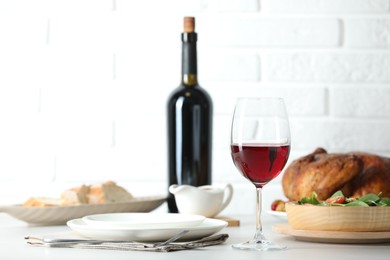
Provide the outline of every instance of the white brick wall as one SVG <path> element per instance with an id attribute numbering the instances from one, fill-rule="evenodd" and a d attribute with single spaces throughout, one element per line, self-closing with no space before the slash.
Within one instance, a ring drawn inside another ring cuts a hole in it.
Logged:
<path id="1" fill-rule="evenodd" d="M 335 13 L 340 14 L 356 14 L 366 13 L 371 14 L 384 13 L 388 13 L 390 5 L 387 0 L 325 0 L 327 1 L 319 0 L 270 0 L 272 1 L 267 1 L 269 6 L 269 10 L 274 13 L 295 14 L 295 13 L 304 14 L 310 13 L 331 14 Z"/>
<path id="2" fill-rule="evenodd" d="M 389 17 L 375 17 L 373 18 L 354 18 L 346 19 L 345 24 L 345 28 L 346 32 L 345 37 L 345 43 L 347 47 L 356 48 L 378 48 L 378 49 L 390 47 L 390 21 Z"/>
<path id="3" fill-rule="evenodd" d="M 320 82 L 331 83 L 335 82 L 374 83 L 390 83 L 390 75 L 387 70 L 390 68 L 390 53 L 382 52 L 364 52 L 352 50 L 354 51 L 336 52 L 331 51 L 325 53 L 321 51 L 321 53 L 311 52 L 275 53 L 269 55 L 269 63 L 266 65 L 269 72 L 268 76 L 270 81 L 283 82 Z"/>
<path id="4" fill-rule="evenodd" d="M 283 47 L 331 47 L 339 45 L 340 39 L 340 25 L 338 20 L 325 18 L 320 19 L 314 18 L 281 18 L 249 17 L 237 17 L 233 18 L 229 17 L 224 17 L 214 21 L 215 18 L 211 17 L 199 25 L 199 31 L 204 27 L 205 32 L 204 36 L 206 44 L 221 46 L 244 47 L 268 47 L 272 48 Z"/>
<path id="5" fill-rule="evenodd" d="M 201 84 L 211 93 L 215 108 L 213 159 L 213 181 L 216 186 L 232 182 L 237 192 L 225 214 L 254 213 L 254 188 L 238 174 L 232 163 L 229 152 L 229 128 L 235 100 L 238 96 L 280 96 L 285 99 L 290 117 L 292 137 L 292 151 L 290 161 L 321 146 L 332 152 L 341 152 L 362 150 L 390 156 L 390 4 L 390 0 L 212 0 L 164 1 L 86 0 L 58 1 L 0 0 L 0 203 L 18 203 L 32 195 L 57 195 L 60 190 L 84 182 L 93 182 L 113 179 L 130 189 L 136 195 L 165 194 L 167 182 L 165 108 L 168 95 L 180 82 L 180 36 L 183 15 L 196 15 L 199 38 L 199 75 Z M 274 198 L 283 198 L 279 177 L 265 187 L 266 208 Z"/>

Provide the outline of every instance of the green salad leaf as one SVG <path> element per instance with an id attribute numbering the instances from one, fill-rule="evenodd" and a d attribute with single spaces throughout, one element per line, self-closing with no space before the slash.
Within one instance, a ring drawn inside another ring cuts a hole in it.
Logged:
<path id="1" fill-rule="evenodd" d="M 305 197 L 298 201 L 298 204 L 302 205 L 303 204 L 309 204 L 321 206 L 361 206 L 365 207 L 374 206 L 390 206 L 390 198 L 382 198 L 381 193 L 377 194 L 371 193 L 365 195 L 359 198 L 353 198 L 347 197 L 339 190 L 333 194 L 330 198 L 324 201 L 318 200 L 318 196 L 314 191 L 311 197 Z"/>
<path id="2" fill-rule="evenodd" d="M 312 192 L 312 196 L 310 197 L 306 197 L 302 198 L 300 201 L 297 202 L 300 204 L 308 204 L 317 205 L 321 203 L 317 198 L 318 197 L 316 193 L 314 192 Z"/>
<path id="3" fill-rule="evenodd" d="M 345 195 L 341 192 L 343 191 L 338 190 L 340 191 L 335 192 L 331 197 L 332 198 L 343 196 Z"/>
<path id="4" fill-rule="evenodd" d="M 378 204 L 381 206 L 390 206 L 390 198 L 382 198 L 379 202 Z"/>
<path id="5" fill-rule="evenodd" d="M 346 204 L 343 205 L 348 206 L 359 206 L 368 207 L 370 206 L 366 203 L 362 201 L 358 200 L 355 200 Z"/>
<path id="6" fill-rule="evenodd" d="M 372 193 L 368 194 L 367 194 L 359 198 L 358 199 L 358 200 L 367 204 L 371 206 L 377 206 L 379 202 L 381 199 L 380 197 Z"/>

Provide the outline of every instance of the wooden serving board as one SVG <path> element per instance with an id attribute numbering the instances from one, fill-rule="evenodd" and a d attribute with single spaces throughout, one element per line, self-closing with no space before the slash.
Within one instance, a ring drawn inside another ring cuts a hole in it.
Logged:
<path id="1" fill-rule="evenodd" d="M 278 233 L 292 236 L 297 240 L 313 242 L 328 243 L 358 244 L 381 243 L 390 243 L 390 231 L 370 232 L 354 232 L 332 231 L 305 230 L 299 230 L 293 229 L 286 223 L 282 224 L 277 224 L 272 227 L 273 231 Z"/>
<path id="2" fill-rule="evenodd" d="M 232 217 L 222 216 L 218 216 L 214 218 L 216 219 L 223 220 L 227 222 L 228 223 L 228 227 L 239 227 L 240 225 L 240 220 L 237 219 Z"/>

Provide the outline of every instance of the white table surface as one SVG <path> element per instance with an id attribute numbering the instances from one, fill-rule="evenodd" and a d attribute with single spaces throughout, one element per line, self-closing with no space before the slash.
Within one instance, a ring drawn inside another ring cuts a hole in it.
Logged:
<path id="1" fill-rule="evenodd" d="M 30 226 L 3 213 L 0 213 L 0 259 L 4 260 L 17 259 L 41 260 L 46 259 L 81 259 L 86 260 L 91 259 L 95 260 L 102 259 L 150 259 L 154 260 L 165 259 L 173 260 L 177 259 L 194 260 L 202 260 L 221 259 L 225 260 L 254 259 L 282 259 L 286 260 L 291 259 L 306 259 L 315 260 L 324 259 L 328 260 L 345 259 L 351 259 L 355 260 L 362 259 L 366 260 L 383 259 L 390 259 L 390 243 L 385 244 L 355 245 L 314 243 L 298 241 L 291 237 L 275 233 L 270 229 L 273 224 L 285 222 L 275 217 L 264 214 L 264 231 L 267 237 L 280 244 L 286 245 L 289 249 L 282 251 L 261 252 L 253 251 L 245 251 L 232 249 L 231 245 L 235 243 L 243 242 L 252 237 L 254 232 L 254 216 L 249 216 L 237 217 L 241 222 L 241 227 L 228 227 L 220 232 L 229 233 L 229 238 L 225 244 L 199 249 L 165 253 L 157 252 L 114 251 L 110 250 L 88 249 L 58 248 L 50 248 L 34 247 L 27 244 L 24 240 L 24 236 L 28 235 L 52 233 L 70 230 L 65 226 Z"/>

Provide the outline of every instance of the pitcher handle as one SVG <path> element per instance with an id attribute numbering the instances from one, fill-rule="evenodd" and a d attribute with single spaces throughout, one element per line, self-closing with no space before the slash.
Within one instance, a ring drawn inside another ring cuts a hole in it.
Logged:
<path id="1" fill-rule="evenodd" d="M 224 201 L 221 207 L 220 211 L 221 211 L 227 207 L 231 201 L 233 196 L 233 187 L 230 183 L 226 185 L 224 189 Z"/>

